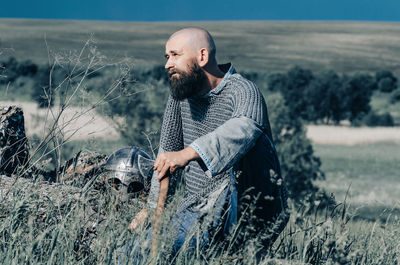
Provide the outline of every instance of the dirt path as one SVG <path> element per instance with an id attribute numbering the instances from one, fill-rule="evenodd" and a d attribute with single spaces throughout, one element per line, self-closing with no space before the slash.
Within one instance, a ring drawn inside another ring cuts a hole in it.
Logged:
<path id="1" fill-rule="evenodd" d="M 86 140 L 94 138 L 112 139 L 120 136 L 117 132 L 106 119 L 93 110 L 86 112 L 87 109 L 76 107 L 69 107 L 63 114 L 58 124 L 60 128 L 63 128 L 61 133 L 63 133 L 65 138 L 71 136 L 71 140 Z M 58 110 L 57 108 L 53 108 L 50 112 L 45 109 L 39 109 L 36 103 L 28 102 L 20 102 L 0 101 L 0 106 L 6 106 L 15 105 L 20 107 L 23 109 L 25 120 L 25 127 L 27 136 L 32 136 L 36 134 L 40 137 L 45 133 L 54 121 L 54 117 Z"/>
<path id="2" fill-rule="evenodd" d="M 357 127 L 339 126 L 311 125 L 307 125 L 307 137 L 313 141 L 313 143 L 322 144 L 330 144 L 337 145 L 335 144 L 350 145 L 383 142 L 391 142 L 395 143 L 400 144 L 400 127 Z"/>
<path id="3" fill-rule="evenodd" d="M 313 143 L 322 144 L 338 144 L 349 145 L 382 142 L 387 142 L 400 143 L 400 127 L 355 127 L 341 126 L 307 125 L 307 137 L 311 139 Z M 63 132 L 66 136 L 73 135 L 71 140 L 85 140 L 94 138 L 115 139 L 119 137 L 118 133 L 112 126 L 108 120 L 97 113 L 93 110 L 81 115 L 86 110 L 83 108 L 71 107 L 63 115 L 59 125 L 63 127 L 65 125 Z M 36 103 L 30 102 L 20 102 L 0 101 L 0 106 L 16 105 L 22 107 L 25 117 L 25 123 L 26 131 L 28 136 L 36 135 L 41 136 L 52 121 L 51 114 L 45 109 L 39 109 Z M 55 107 L 52 111 L 57 114 L 57 110 Z M 46 114 L 48 116 L 46 124 Z"/>

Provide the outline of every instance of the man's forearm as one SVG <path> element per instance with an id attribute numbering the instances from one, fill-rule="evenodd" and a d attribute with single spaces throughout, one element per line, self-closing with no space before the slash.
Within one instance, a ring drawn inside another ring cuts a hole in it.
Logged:
<path id="1" fill-rule="evenodd" d="M 186 158 L 188 162 L 195 160 L 200 159 L 200 157 L 198 153 L 197 153 L 195 149 L 194 149 L 190 146 L 189 146 L 184 149 L 178 152 L 182 152 L 182 155 Z"/>

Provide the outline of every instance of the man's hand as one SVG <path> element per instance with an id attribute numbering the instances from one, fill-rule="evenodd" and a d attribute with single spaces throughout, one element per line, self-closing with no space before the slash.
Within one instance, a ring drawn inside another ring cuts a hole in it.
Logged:
<path id="1" fill-rule="evenodd" d="M 149 210 L 148 208 L 144 208 L 139 212 L 131 222 L 128 228 L 132 232 L 138 228 L 138 227 L 143 225 L 148 215 Z"/>
<path id="2" fill-rule="evenodd" d="M 158 181 L 161 181 L 168 172 L 173 173 L 178 168 L 186 166 L 190 161 L 200 158 L 200 157 L 197 153 L 192 147 L 189 146 L 184 149 L 180 151 L 176 152 L 165 152 L 159 155 L 156 160 L 154 166 L 154 170 L 158 170 Z"/>

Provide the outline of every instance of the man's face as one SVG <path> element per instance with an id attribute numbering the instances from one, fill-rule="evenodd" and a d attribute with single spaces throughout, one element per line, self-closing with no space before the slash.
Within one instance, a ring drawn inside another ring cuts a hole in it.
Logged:
<path id="1" fill-rule="evenodd" d="M 173 98 L 180 100 L 193 96 L 200 90 L 206 80 L 206 77 L 203 71 L 196 61 L 195 52 L 189 47 L 186 39 L 176 36 L 169 40 L 166 45 L 166 52 L 165 56 L 167 60 L 165 68 L 169 70 L 168 73 L 171 94 Z"/>

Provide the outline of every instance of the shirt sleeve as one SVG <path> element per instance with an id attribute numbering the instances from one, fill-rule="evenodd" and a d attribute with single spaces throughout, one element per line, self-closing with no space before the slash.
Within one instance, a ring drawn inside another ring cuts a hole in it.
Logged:
<path id="1" fill-rule="evenodd" d="M 190 146 L 195 149 L 202 159 L 213 176 L 223 172 L 231 167 L 243 157 L 255 144 L 260 135 L 264 133 L 272 138 L 265 101 L 261 93 L 254 83 L 243 78 L 237 78 L 233 81 L 234 91 L 234 96 L 233 100 L 234 110 L 231 118 L 221 125 L 215 130 L 195 140 Z"/>
<path id="2" fill-rule="evenodd" d="M 244 156 L 255 144 L 258 138 L 263 132 L 263 131 L 258 123 L 249 118 L 243 116 L 230 119 L 220 126 L 214 131 L 195 140 L 190 146 L 195 149 L 200 156 L 207 167 L 210 171 L 212 176 L 217 175 L 230 168 Z"/>

